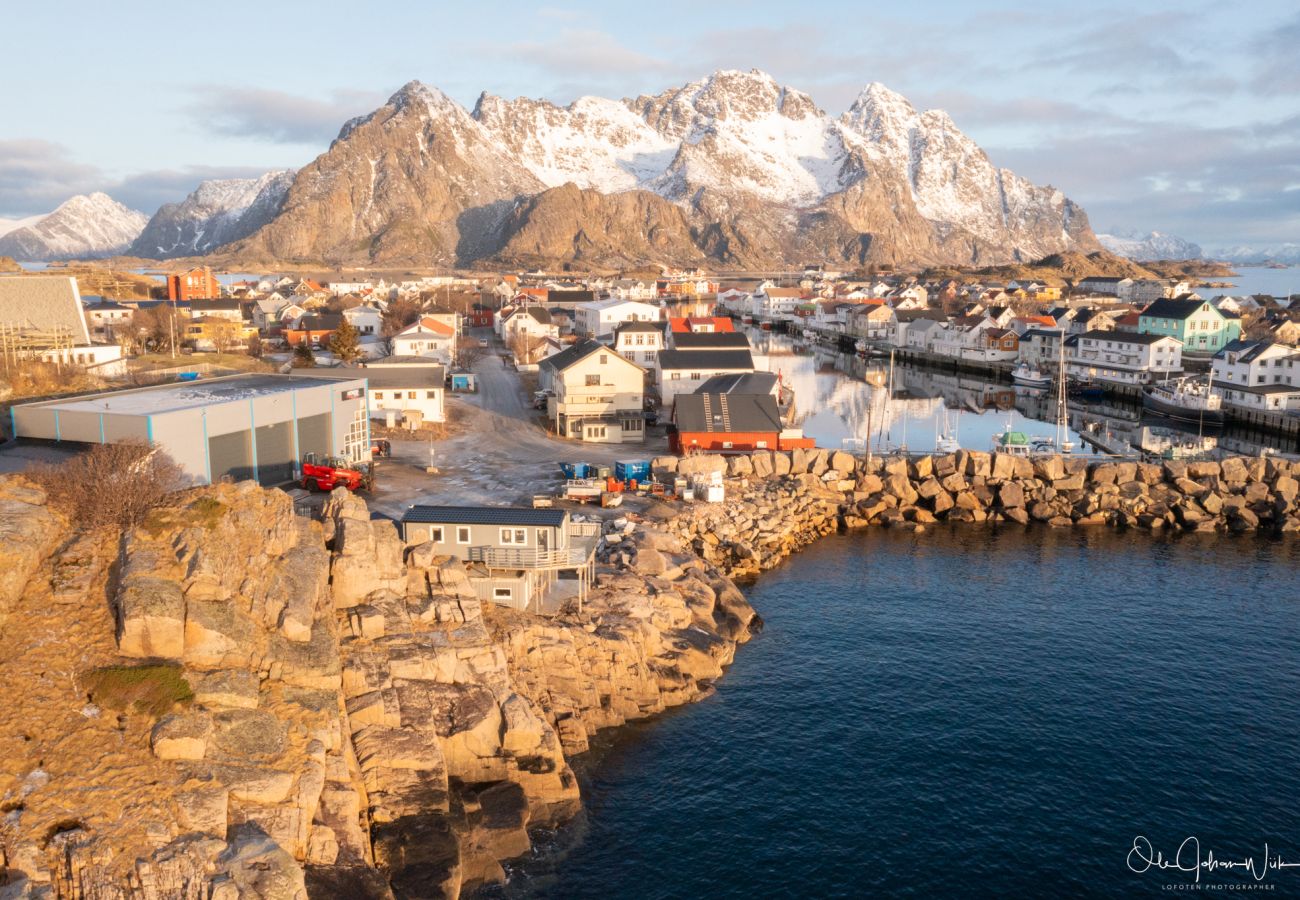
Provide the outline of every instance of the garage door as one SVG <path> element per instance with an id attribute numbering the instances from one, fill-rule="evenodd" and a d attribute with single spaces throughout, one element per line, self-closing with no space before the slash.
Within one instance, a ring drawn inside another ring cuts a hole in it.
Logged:
<path id="1" fill-rule="evenodd" d="M 331 433 L 331 414 L 327 412 L 317 415 L 298 419 L 298 446 L 300 454 L 315 453 L 319 456 L 327 456 L 331 454 L 332 449 L 330 437 Z"/>
<path id="2" fill-rule="evenodd" d="M 265 486 L 276 486 L 294 479 L 293 431 L 291 422 L 283 422 L 270 425 L 257 427 L 255 431 L 259 482 Z"/>
<path id="3" fill-rule="evenodd" d="M 236 480 L 245 480 L 253 478 L 250 432 L 245 430 L 223 435 L 210 437 L 208 443 L 210 469 L 212 479 L 215 483 L 227 475 Z"/>

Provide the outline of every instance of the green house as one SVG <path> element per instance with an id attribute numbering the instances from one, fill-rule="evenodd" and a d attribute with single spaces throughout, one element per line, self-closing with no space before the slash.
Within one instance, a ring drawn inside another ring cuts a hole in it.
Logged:
<path id="1" fill-rule="evenodd" d="M 1173 336 L 1183 343 L 1183 354 L 1212 355 L 1241 336 L 1240 319 L 1225 314 L 1208 302 L 1200 299 L 1161 299 L 1155 301 L 1140 313 L 1138 333 Z"/>

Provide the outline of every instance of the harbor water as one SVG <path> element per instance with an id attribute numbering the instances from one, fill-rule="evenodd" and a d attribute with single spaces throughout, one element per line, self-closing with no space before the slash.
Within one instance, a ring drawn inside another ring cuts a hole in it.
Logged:
<path id="1" fill-rule="evenodd" d="M 1188 837 L 1219 860 L 1272 857 L 1300 863 L 1300 745 L 1294 732 L 1300 719 L 1300 543 L 1255 538 L 1130 536 L 1105 530 L 940 528 L 920 536 L 879 529 L 826 539 L 760 579 L 748 594 L 768 625 L 741 649 L 713 697 L 621 731 L 580 763 L 587 811 L 514 869 L 505 897 L 605 898 L 1159 896 L 1195 885 L 1192 872 L 1142 870 L 1139 838 L 1171 859 Z M 1282 868 L 1254 883 L 1238 869 L 1204 871 L 1201 885 L 1269 884 L 1277 896 L 1300 895 L 1300 869 Z"/>

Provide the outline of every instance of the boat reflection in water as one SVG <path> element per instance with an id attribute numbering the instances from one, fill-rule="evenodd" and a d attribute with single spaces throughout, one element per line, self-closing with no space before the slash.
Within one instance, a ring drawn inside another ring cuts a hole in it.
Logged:
<path id="1" fill-rule="evenodd" d="M 941 446 L 988 451 L 995 437 L 1009 429 L 1023 433 L 1030 443 L 1055 439 L 1058 401 L 1057 390 L 1020 387 L 964 372 L 918 366 L 895 360 L 892 393 L 889 386 L 889 358 L 864 360 L 853 354 L 798 342 L 785 335 L 748 328 L 757 368 L 779 373 L 795 394 L 794 424 L 824 447 L 864 451 L 869 432 L 873 451 L 885 452 L 903 447 L 915 452 L 934 452 Z M 1116 453 L 1161 455 L 1193 452 L 1189 442 L 1212 456 L 1228 453 L 1254 455 L 1266 452 L 1296 453 L 1295 439 L 1248 431 L 1220 430 L 1158 416 L 1133 403 L 1076 394 L 1068 398 L 1066 440 L 1074 444 L 1078 454 Z M 1199 440 L 1213 431 L 1216 441 Z M 1140 433 L 1143 425 L 1150 429 L 1145 437 Z"/>

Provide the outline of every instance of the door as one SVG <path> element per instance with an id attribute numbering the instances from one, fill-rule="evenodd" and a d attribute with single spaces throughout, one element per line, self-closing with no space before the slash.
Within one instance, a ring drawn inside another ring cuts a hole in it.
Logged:
<path id="1" fill-rule="evenodd" d="M 549 551 L 550 547 L 550 532 L 546 529 L 538 529 L 537 536 L 538 549 L 540 553 L 545 553 Z"/>

